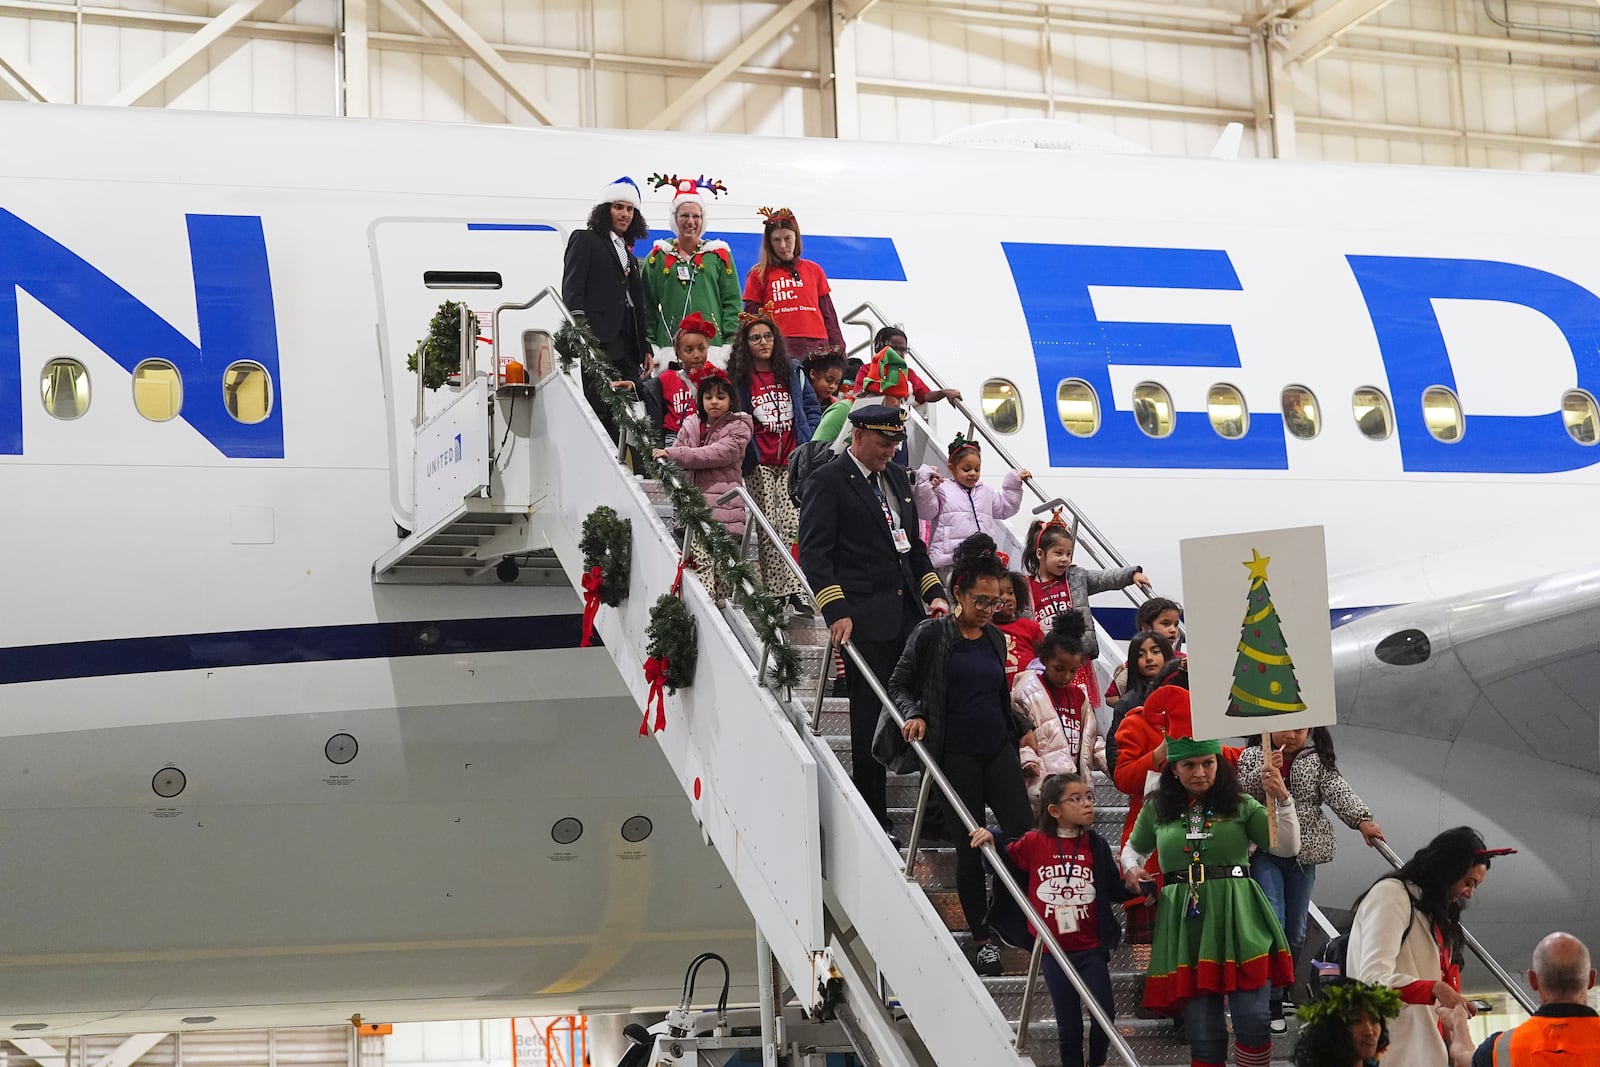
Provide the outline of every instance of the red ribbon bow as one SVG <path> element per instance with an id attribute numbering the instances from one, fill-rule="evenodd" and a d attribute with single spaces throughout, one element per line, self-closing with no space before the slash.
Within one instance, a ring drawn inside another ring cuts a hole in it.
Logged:
<path id="1" fill-rule="evenodd" d="M 600 604 L 600 591 L 603 580 L 601 567 L 596 565 L 583 575 L 581 582 L 585 604 L 582 620 L 580 647 L 589 647 L 592 641 L 595 620 Z"/>
<path id="2" fill-rule="evenodd" d="M 666 657 L 652 657 L 647 658 L 644 664 L 644 671 L 649 688 L 639 732 L 639 736 L 647 736 L 650 732 L 650 709 L 653 701 L 656 711 L 653 733 L 664 730 L 666 723 L 664 711 L 664 690 L 670 663 Z"/>

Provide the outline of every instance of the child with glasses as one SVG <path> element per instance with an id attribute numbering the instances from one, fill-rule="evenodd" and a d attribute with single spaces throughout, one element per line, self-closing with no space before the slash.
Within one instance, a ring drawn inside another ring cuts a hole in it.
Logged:
<path id="1" fill-rule="evenodd" d="M 1076 677 L 1084 659 L 1084 621 L 1078 612 L 1064 612 L 1055 616 L 1037 648 L 1038 659 L 1027 669 L 1019 672 L 1012 688 L 1012 704 L 1032 723 L 1036 752 L 1046 774 L 1076 773 L 1091 783 L 1094 768 L 1105 769 L 1104 746 L 1086 689 Z"/>
<path id="2" fill-rule="evenodd" d="M 1076 774 L 1051 774 L 1042 784 L 1037 827 L 1013 841 L 997 841 L 990 830 L 981 828 L 971 833 L 972 846 L 1000 843 L 1004 857 L 1025 879 L 1032 908 L 1047 934 L 1055 939 L 1108 1018 L 1114 1019 L 1114 1002 L 1108 962 L 1121 937 L 1113 904 L 1135 898 L 1120 878 L 1120 869 L 1108 843 L 1092 828 L 1095 816 L 1093 783 Z M 1083 1008 L 1077 992 L 1049 952 L 1045 952 L 1042 970 L 1054 1005 L 1063 1067 L 1084 1067 L 1083 1042 Z M 1107 1062 L 1110 1039 L 1097 1023 L 1090 1026 L 1088 1060 L 1089 1067 L 1100 1067 Z M 1030 938 L 1038 923 L 1029 923 Z"/>

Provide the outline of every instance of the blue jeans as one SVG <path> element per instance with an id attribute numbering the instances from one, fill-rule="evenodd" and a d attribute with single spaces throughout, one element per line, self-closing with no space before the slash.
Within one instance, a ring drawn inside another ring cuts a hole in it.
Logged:
<path id="1" fill-rule="evenodd" d="M 1316 877 L 1316 866 L 1258 851 L 1251 859 L 1251 872 L 1271 905 L 1292 950 L 1298 952 L 1306 938 L 1309 906 Z"/>
<path id="2" fill-rule="evenodd" d="M 1043 974 L 1053 1002 L 1056 1017 L 1062 1067 L 1083 1067 L 1083 1008 L 1077 992 L 1048 951 L 1043 958 Z M 1067 957 L 1108 1017 L 1114 1018 L 1114 999 L 1108 965 L 1110 952 L 1104 948 L 1069 952 Z M 1108 1037 L 1097 1024 L 1092 1023 L 1089 1038 L 1089 1062 L 1092 1067 L 1100 1067 L 1107 1062 L 1110 1042 Z"/>
<path id="3" fill-rule="evenodd" d="M 1221 994 L 1193 996 L 1183 1004 L 1184 1025 L 1193 1061 L 1211 1064 L 1226 1063 L 1228 1031 Z M 1248 1048 L 1270 1047 L 1271 1039 L 1268 1024 L 1268 986 L 1250 990 L 1238 990 L 1227 995 L 1228 1008 L 1231 1013 L 1235 1039 L 1239 1045 Z"/>

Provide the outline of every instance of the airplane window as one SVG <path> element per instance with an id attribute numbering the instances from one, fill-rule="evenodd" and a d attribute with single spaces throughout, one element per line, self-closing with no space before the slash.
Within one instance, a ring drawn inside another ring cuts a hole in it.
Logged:
<path id="1" fill-rule="evenodd" d="M 182 381 L 177 368 L 167 360 L 151 359 L 137 364 L 132 377 L 135 406 L 139 413 L 148 420 L 160 422 L 174 418 L 181 410 L 183 397 Z"/>
<path id="2" fill-rule="evenodd" d="M 1567 431 L 1576 442 L 1586 445 L 1595 444 L 1597 440 L 1597 421 L 1600 417 L 1595 398 L 1584 390 L 1573 390 L 1564 394 L 1562 402 L 1562 413 Z"/>
<path id="3" fill-rule="evenodd" d="M 1063 426 L 1074 436 L 1085 437 L 1093 435 L 1099 429 L 1100 413 L 1097 396 L 1092 386 L 1080 379 L 1068 379 L 1058 385 L 1057 398 L 1058 416 Z"/>
<path id="4" fill-rule="evenodd" d="M 1016 386 L 1008 380 L 996 378 L 984 382 L 981 391 L 981 407 L 984 417 L 995 431 L 1004 434 L 1015 434 L 1020 427 L 1021 419 L 1020 399 Z"/>
<path id="5" fill-rule="evenodd" d="M 91 396 L 87 369 L 79 361 L 69 358 L 57 358 L 49 361 L 43 369 L 41 376 L 41 388 L 44 407 L 51 416 L 63 420 L 73 420 L 82 416 L 89 408 Z"/>
<path id="6" fill-rule="evenodd" d="M 1424 391 L 1422 401 L 1425 424 L 1429 432 L 1437 439 L 1444 442 L 1454 442 L 1459 440 L 1463 432 L 1464 421 L 1459 402 L 1453 390 L 1443 386 L 1433 386 Z"/>
<path id="7" fill-rule="evenodd" d="M 1238 389 L 1229 384 L 1219 383 L 1209 389 L 1207 399 L 1207 410 L 1213 429 L 1224 439 L 1236 439 L 1244 436 L 1248 428 L 1248 411 L 1244 399 Z"/>
<path id="8" fill-rule="evenodd" d="M 1172 432 L 1174 416 L 1170 395 L 1165 388 L 1156 383 L 1146 381 L 1134 386 L 1132 399 L 1134 416 L 1141 430 L 1149 436 L 1159 438 L 1167 436 Z"/>
<path id="9" fill-rule="evenodd" d="M 1294 437 L 1307 440 L 1316 437 L 1320 429 L 1320 411 L 1314 394 L 1306 387 L 1299 385 L 1289 385 L 1284 388 L 1281 395 L 1281 403 L 1285 426 Z"/>
<path id="10" fill-rule="evenodd" d="M 237 421 L 248 424 L 258 423 L 266 419 L 271 411 L 273 398 L 271 378 L 263 366 L 252 362 L 240 361 L 232 364 L 224 371 L 223 386 L 225 406 L 229 414 Z"/>
<path id="11" fill-rule="evenodd" d="M 1377 387 L 1360 387 L 1352 394 L 1352 411 L 1359 430 L 1367 438 L 1373 440 L 1386 440 L 1392 432 L 1392 412 L 1386 395 Z"/>
<path id="12" fill-rule="evenodd" d="M 1374 651 L 1381 661 L 1392 665 L 1403 666 L 1417 665 L 1426 661 L 1431 654 L 1431 644 L 1426 634 L 1416 629 L 1407 629 L 1390 635 L 1379 641 Z"/>

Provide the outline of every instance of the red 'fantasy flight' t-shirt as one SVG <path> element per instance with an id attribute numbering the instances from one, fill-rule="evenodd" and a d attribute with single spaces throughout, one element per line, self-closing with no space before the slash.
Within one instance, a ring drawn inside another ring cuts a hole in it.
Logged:
<path id="1" fill-rule="evenodd" d="M 659 377 L 662 392 L 664 413 L 664 428 L 667 433 L 678 433 L 685 417 L 696 412 L 695 397 L 696 391 L 678 371 L 669 369 L 662 372 Z"/>
<path id="2" fill-rule="evenodd" d="M 793 262 L 793 269 L 788 265 L 776 265 L 768 268 L 763 275 L 759 267 L 751 269 L 742 297 L 769 311 L 775 324 L 785 338 L 827 339 L 828 335 L 821 309 L 821 299 L 831 293 L 826 276 L 819 265 L 809 260 L 798 259 Z"/>
<path id="3" fill-rule="evenodd" d="M 787 383 L 778 382 L 772 373 L 752 369 L 751 377 L 751 415 L 755 425 L 754 440 L 759 465 L 778 466 L 786 464 L 789 456 L 796 446 L 792 397 Z"/>
<path id="4" fill-rule="evenodd" d="M 1075 837 L 1048 836 L 1035 828 L 1007 846 L 1008 857 L 1028 874 L 1029 892 L 1034 909 L 1065 952 L 1081 951 L 1100 947 L 1092 840 L 1088 830 L 1083 830 Z"/>
<path id="5" fill-rule="evenodd" d="M 1051 700 L 1062 727 L 1064 738 L 1075 759 L 1079 756 L 1081 750 L 1086 698 L 1085 691 L 1076 678 L 1063 689 L 1052 685 L 1041 675 L 1039 680 Z"/>

